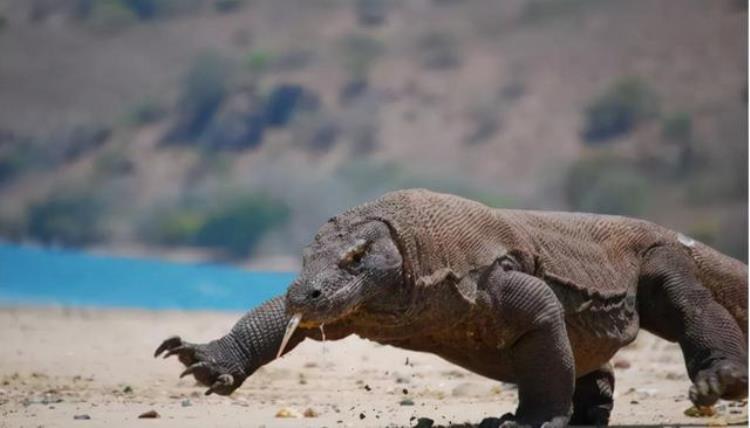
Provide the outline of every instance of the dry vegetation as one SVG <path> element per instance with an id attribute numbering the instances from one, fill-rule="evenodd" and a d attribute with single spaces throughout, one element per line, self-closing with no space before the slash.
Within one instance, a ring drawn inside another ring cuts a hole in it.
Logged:
<path id="1" fill-rule="evenodd" d="M 434 0 L 425 2 L 314 0 L 294 1 L 250 0 L 2 0 L 0 10 L 0 237 L 68 245 L 143 246 L 162 249 L 188 245 L 235 257 L 294 254 L 323 220 L 345 207 L 397 187 L 422 186 L 464 194 L 498 206 L 596 211 L 641 216 L 681 230 L 740 258 L 746 258 L 747 158 L 746 3 L 730 0 L 549 1 Z"/>

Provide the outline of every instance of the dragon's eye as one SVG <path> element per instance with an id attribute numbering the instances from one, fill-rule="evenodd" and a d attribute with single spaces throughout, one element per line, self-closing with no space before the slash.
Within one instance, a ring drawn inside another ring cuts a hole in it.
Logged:
<path id="1" fill-rule="evenodd" d="M 339 266 L 343 268 L 350 267 L 354 266 L 360 263 L 366 252 L 369 246 L 369 242 L 363 239 L 361 239 L 357 241 L 356 240 L 355 244 L 345 250 L 342 254 L 339 262 Z"/>

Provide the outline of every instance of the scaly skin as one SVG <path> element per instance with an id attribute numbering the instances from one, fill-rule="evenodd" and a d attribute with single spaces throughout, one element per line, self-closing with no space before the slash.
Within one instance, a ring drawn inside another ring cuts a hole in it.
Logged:
<path id="1" fill-rule="evenodd" d="M 687 237 L 648 222 L 621 217 L 589 214 L 498 210 L 458 197 L 416 189 L 389 193 L 377 200 L 351 209 L 326 223 L 303 253 L 303 269 L 284 297 L 275 298 L 245 315 L 226 336 L 206 344 L 189 344 L 176 337 L 165 340 L 156 353 L 177 354 L 189 373 L 209 388 L 208 393 L 229 394 L 259 367 L 274 359 L 292 313 L 302 313 L 302 323 L 286 347 L 286 353 L 306 338 L 320 339 L 319 324 L 325 324 L 327 338 L 335 340 L 352 334 L 406 349 L 430 352 L 486 377 L 519 384 L 519 403 L 516 414 L 484 420 L 481 426 L 564 426 L 569 423 L 607 425 L 613 404 L 614 376 L 608 362 L 617 350 L 634 340 L 640 327 L 681 345 L 691 382 L 689 397 L 696 405 L 711 405 L 719 399 L 740 399 L 747 396 L 747 266 Z"/>

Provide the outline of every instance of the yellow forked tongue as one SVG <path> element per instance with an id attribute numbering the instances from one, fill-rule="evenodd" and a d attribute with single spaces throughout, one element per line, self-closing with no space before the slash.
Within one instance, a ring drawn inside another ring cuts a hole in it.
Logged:
<path id="1" fill-rule="evenodd" d="M 276 358 L 280 358 L 289 340 L 299 324 L 302 318 L 302 313 L 295 313 L 291 318 L 286 328 L 286 330 Z"/>

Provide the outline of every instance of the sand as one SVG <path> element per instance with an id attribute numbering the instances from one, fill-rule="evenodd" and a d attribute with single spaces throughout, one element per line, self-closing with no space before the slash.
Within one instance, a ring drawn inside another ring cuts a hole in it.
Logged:
<path id="1" fill-rule="evenodd" d="M 414 426 L 421 417 L 433 419 L 436 425 L 477 423 L 486 416 L 498 416 L 515 408 L 517 394 L 513 386 L 486 379 L 432 356 L 379 345 L 354 337 L 322 344 L 308 340 L 285 357 L 261 369 L 230 397 L 203 396 L 204 389 L 189 379 L 177 379 L 181 368 L 176 360 L 153 359 L 154 348 L 168 335 L 179 334 L 190 340 L 203 341 L 219 336 L 231 327 L 240 314 L 225 313 L 43 308 L 4 308 L 0 310 L 0 427 L 107 426 L 220 427 L 361 426 Z M 685 395 L 689 386 L 678 347 L 642 332 L 636 342 L 616 355 L 617 369 L 616 405 L 612 423 L 619 424 L 723 425 L 729 423 L 747 424 L 746 403 L 719 403 L 717 416 L 706 418 L 686 417 L 683 412 L 691 406 Z M 152 410 L 158 413 L 158 419 L 138 419 L 141 414 Z M 277 418 L 280 409 L 298 418 Z"/>

